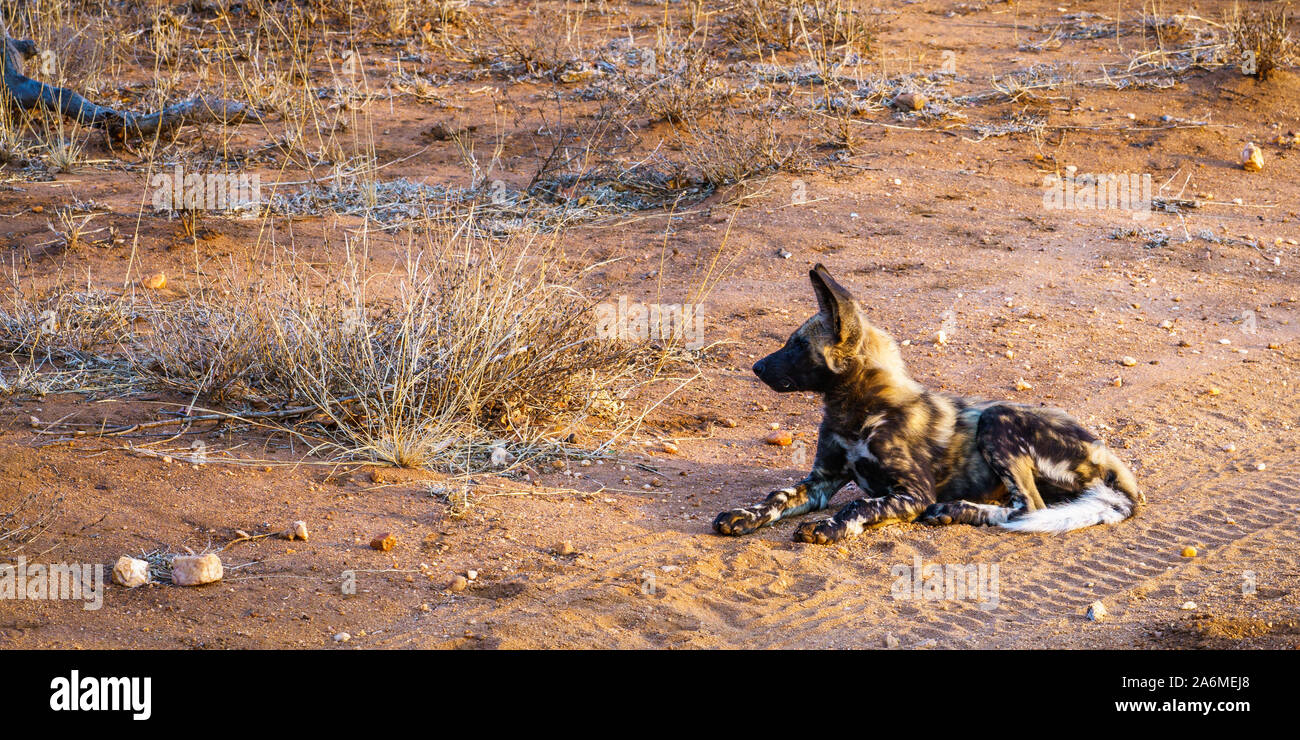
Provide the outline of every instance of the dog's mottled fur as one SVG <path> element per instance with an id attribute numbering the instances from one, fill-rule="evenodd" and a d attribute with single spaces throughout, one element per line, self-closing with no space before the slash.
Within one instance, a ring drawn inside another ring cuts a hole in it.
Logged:
<path id="1" fill-rule="evenodd" d="M 826 544 L 892 520 L 939 525 L 958 523 L 999 526 L 1019 531 L 1062 532 L 1095 524 L 1118 522 L 1132 515 L 1144 500 L 1129 469 L 1094 435 L 1061 410 L 961 397 L 928 391 L 908 375 L 894 339 L 868 322 L 854 297 L 819 264 L 809 273 L 821 310 L 801 326 L 780 349 L 756 363 L 753 370 L 763 382 L 778 392 L 805 391 L 823 394 L 825 406 L 812 473 L 792 487 L 776 491 L 754 506 L 723 512 L 713 522 L 717 533 L 742 535 L 788 517 L 826 508 L 831 498 L 852 479 L 865 494 L 825 520 L 804 522 L 794 533 L 795 540 Z"/>

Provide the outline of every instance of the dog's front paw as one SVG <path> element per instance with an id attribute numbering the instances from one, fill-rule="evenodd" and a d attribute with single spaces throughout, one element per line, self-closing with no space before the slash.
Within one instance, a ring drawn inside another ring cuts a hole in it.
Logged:
<path id="1" fill-rule="evenodd" d="M 755 512 L 745 509 L 737 509 L 720 513 L 713 522 L 713 527 L 716 532 L 723 535 L 739 536 L 753 532 L 763 525 L 763 521 Z"/>
<path id="2" fill-rule="evenodd" d="M 841 538 L 845 529 L 831 520 L 826 520 L 805 522 L 799 525 L 794 534 L 794 540 L 814 544 L 830 544 Z"/>

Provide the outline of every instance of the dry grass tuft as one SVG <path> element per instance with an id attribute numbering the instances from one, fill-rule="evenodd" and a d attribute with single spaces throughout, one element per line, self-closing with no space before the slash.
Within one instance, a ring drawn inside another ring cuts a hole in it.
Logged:
<path id="1" fill-rule="evenodd" d="M 43 499 L 34 492 L 23 497 L 8 511 L 0 509 L 0 556 L 7 556 L 25 552 L 27 546 L 37 541 L 62 513 L 63 497 Z"/>
<path id="2" fill-rule="evenodd" d="M 428 232 L 425 247 L 410 254 L 401 274 L 364 274 L 360 255 L 349 254 L 345 269 L 326 275 L 292 262 L 276 267 L 236 292 L 205 291 L 178 305 L 156 305 L 148 314 L 152 330 L 141 340 L 139 368 L 170 388 L 219 403 L 250 402 L 312 409 L 291 431 L 312 444 L 315 452 L 339 459 L 361 459 L 408 467 L 472 468 L 485 466 L 490 447 L 505 445 L 517 460 L 568 437 L 575 425 L 595 412 L 601 396 L 642 368 L 645 348 L 596 339 L 591 303 L 569 286 L 578 277 L 557 263 L 558 237 L 521 237 L 496 243 L 481 239 L 464 223 Z"/>
<path id="3" fill-rule="evenodd" d="M 690 126 L 681 141 L 682 151 L 689 165 L 699 172 L 705 181 L 715 186 L 735 184 L 751 178 L 781 172 L 802 172 L 810 166 L 808 137 L 782 136 L 774 116 L 767 114 L 749 116 L 728 112 L 708 121 Z"/>
<path id="4" fill-rule="evenodd" d="M 1242 60 L 1243 70 L 1254 75 L 1258 80 L 1267 80 L 1278 68 L 1293 63 L 1297 56 L 1295 40 L 1291 36 L 1288 27 L 1288 15 L 1291 9 L 1291 3 L 1274 3 L 1275 7 L 1255 10 L 1243 10 L 1237 5 L 1224 21 L 1230 43 L 1238 58 Z"/>

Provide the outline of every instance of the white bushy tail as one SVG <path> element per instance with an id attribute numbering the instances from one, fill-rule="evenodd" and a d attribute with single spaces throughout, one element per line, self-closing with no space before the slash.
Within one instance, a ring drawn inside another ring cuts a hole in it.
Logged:
<path id="1" fill-rule="evenodd" d="M 1084 491 L 1080 497 L 1068 502 L 1030 512 L 1003 522 L 999 526 L 1007 529 L 1024 532 L 1062 533 L 1098 524 L 1111 524 L 1119 522 L 1131 516 L 1136 508 L 1135 502 L 1128 496 L 1101 482 L 1097 482 Z"/>

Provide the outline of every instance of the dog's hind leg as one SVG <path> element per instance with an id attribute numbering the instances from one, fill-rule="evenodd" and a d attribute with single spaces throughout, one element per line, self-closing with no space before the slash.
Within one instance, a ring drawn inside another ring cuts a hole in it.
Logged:
<path id="1" fill-rule="evenodd" d="M 991 470 L 1002 482 L 1008 493 L 1008 515 L 1022 511 L 1031 511 L 1047 508 L 1034 481 L 1036 466 L 1030 451 L 1022 423 L 1013 410 L 996 407 L 981 414 L 976 436 L 976 445 Z"/>
<path id="2" fill-rule="evenodd" d="M 960 500 L 935 503 L 929 506 L 917 520 L 918 523 L 934 526 L 957 524 L 966 524 L 978 526 L 995 525 L 1005 521 L 1019 509 L 991 504 L 984 504 Z"/>

